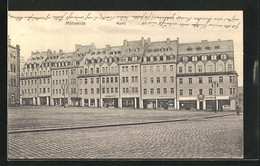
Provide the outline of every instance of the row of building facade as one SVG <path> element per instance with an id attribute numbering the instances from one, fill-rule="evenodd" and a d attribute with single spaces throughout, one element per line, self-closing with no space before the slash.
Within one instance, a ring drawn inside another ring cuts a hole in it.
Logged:
<path id="1" fill-rule="evenodd" d="M 66 53 L 61 50 L 57 52 L 49 50 L 45 52 L 40 52 L 36 51 L 31 53 L 31 57 L 26 61 L 20 72 L 20 103 L 23 105 L 63 105 L 93 107 L 116 107 L 150 108 L 158 109 L 162 108 L 185 109 L 197 109 L 201 110 L 210 109 L 216 109 L 221 110 L 223 105 L 229 105 L 231 109 L 235 109 L 238 85 L 237 74 L 234 67 L 234 57 L 233 40 L 228 40 L 208 41 L 204 40 L 197 43 L 179 43 L 179 39 L 171 41 L 168 37 L 165 41 L 152 42 L 150 38 L 136 41 L 124 41 L 122 46 L 114 46 L 106 45 L 105 48 L 96 48 L 94 44 L 88 45 L 75 45 L 75 52 Z"/>

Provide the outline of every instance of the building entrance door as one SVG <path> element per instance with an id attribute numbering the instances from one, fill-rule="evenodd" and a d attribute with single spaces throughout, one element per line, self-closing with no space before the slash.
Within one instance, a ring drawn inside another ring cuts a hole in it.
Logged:
<path id="1" fill-rule="evenodd" d="M 199 103 L 199 109 L 202 110 L 203 110 L 203 102 L 201 100 Z"/>

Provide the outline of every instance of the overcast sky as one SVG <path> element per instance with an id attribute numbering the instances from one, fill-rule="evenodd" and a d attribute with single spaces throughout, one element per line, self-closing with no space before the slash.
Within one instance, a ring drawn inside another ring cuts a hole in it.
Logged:
<path id="1" fill-rule="evenodd" d="M 239 19 L 240 24 L 238 28 L 212 28 L 208 27 L 204 28 L 197 28 L 176 26 L 164 27 L 164 28 L 157 26 L 148 26 L 141 25 L 144 20 L 137 20 L 129 19 L 125 21 L 117 20 L 108 21 L 104 20 L 89 20 L 74 20 L 72 19 L 66 20 L 66 16 L 70 15 L 72 11 L 65 11 L 53 12 L 47 11 L 41 12 L 37 11 L 28 11 L 24 12 L 11 11 L 8 13 L 12 16 L 40 16 L 44 17 L 50 14 L 49 16 L 61 16 L 65 14 L 65 16 L 61 21 L 55 20 L 51 18 L 47 20 L 29 21 L 25 18 L 19 21 L 14 18 L 8 17 L 8 35 L 10 36 L 12 45 L 20 44 L 21 50 L 21 55 L 26 59 L 30 57 L 32 51 L 46 51 L 47 49 L 56 50 L 62 49 L 66 52 L 73 52 L 76 44 L 88 45 L 94 42 L 97 48 L 103 48 L 107 44 L 114 46 L 118 46 L 122 45 L 124 39 L 130 40 L 140 40 L 142 37 L 147 38 L 151 38 L 152 41 L 162 41 L 168 38 L 175 40 L 179 37 L 180 43 L 199 42 L 202 40 L 215 41 L 219 39 L 224 40 L 234 40 L 235 68 L 239 75 L 239 86 L 243 86 L 243 15 L 242 11 L 218 11 L 212 12 L 208 11 L 202 12 L 192 11 L 194 12 L 174 11 L 166 11 L 162 12 L 154 11 L 116 11 L 118 12 L 108 11 L 104 12 L 74 11 L 72 16 L 87 16 L 90 12 L 90 16 L 112 16 L 132 16 L 136 15 L 141 16 L 143 15 L 148 16 L 151 14 L 155 16 L 173 16 L 175 13 L 175 18 L 179 16 L 188 18 L 192 17 L 205 18 L 232 18 Z M 66 21 L 71 21 L 78 22 L 84 21 L 86 25 L 66 25 Z M 120 25 L 116 23 L 127 22 L 125 24 Z M 231 20 L 230 24 L 234 23 L 237 20 Z M 185 20 L 179 20 L 179 22 L 185 23 Z M 200 23 L 204 23 L 202 19 Z"/>

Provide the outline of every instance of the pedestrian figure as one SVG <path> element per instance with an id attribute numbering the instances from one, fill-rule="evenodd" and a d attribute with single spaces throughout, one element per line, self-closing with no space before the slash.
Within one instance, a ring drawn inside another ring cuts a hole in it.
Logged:
<path id="1" fill-rule="evenodd" d="M 240 110 L 239 105 L 237 103 L 236 108 L 236 112 L 238 116 L 240 112 Z"/>

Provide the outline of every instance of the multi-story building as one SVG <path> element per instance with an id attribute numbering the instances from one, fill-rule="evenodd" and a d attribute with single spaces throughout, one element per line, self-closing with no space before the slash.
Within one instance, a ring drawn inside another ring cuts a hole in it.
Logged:
<path id="1" fill-rule="evenodd" d="M 73 106 L 100 107 L 116 107 L 151 108 L 158 109 L 166 107 L 176 109 L 221 109 L 223 105 L 228 105 L 234 110 L 237 90 L 237 74 L 234 68 L 234 58 L 233 41 L 216 41 L 212 42 L 204 41 L 197 43 L 179 43 L 179 39 L 171 41 L 168 37 L 165 41 L 152 42 L 150 38 L 136 41 L 124 41 L 122 46 L 114 46 L 106 45 L 105 48 L 96 48 L 94 44 L 88 45 L 75 45 L 75 52 L 65 53 L 61 50 L 57 53 L 49 51 L 45 52 L 34 52 L 31 57 L 27 60 L 21 73 L 21 88 L 23 105 L 29 104 L 40 105 L 62 105 L 67 104 Z"/>
<path id="2" fill-rule="evenodd" d="M 214 109 L 221 110 L 223 105 L 230 105 L 231 109 L 235 109 L 237 88 L 238 84 L 237 79 L 237 74 L 234 67 L 234 60 L 233 41 L 230 40 L 226 41 L 215 41 L 211 42 L 204 40 L 202 42 L 196 43 L 186 43 L 178 45 L 178 53 L 177 76 L 177 109 L 197 109 L 201 110 L 210 109 Z"/>
<path id="3" fill-rule="evenodd" d="M 8 59 L 7 57 L 8 63 L 8 83 L 7 81 L 8 90 L 7 88 L 8 94 L 8 106 L 16 106 L 20 105 L 20 47 L 21 46 L 17 45 L 15 47 L 11 45 L 11 38 L 10 40 L 8 35 Z"/>
<path id="4" fill-rule="evenodd" d="M 155 42 L 151 42 L 150 38 L 148 38 L 146 48 L 143 59 L 141 72 L 142 80 L 142 91 L 141 95 L 143 102 L 144 108 L 163 108 L 166 104 L 172 108 L 176 108 L 176 72 L 177 52 L 178 40 L 171 41 L 168 37 L 166 41 Z"/>

